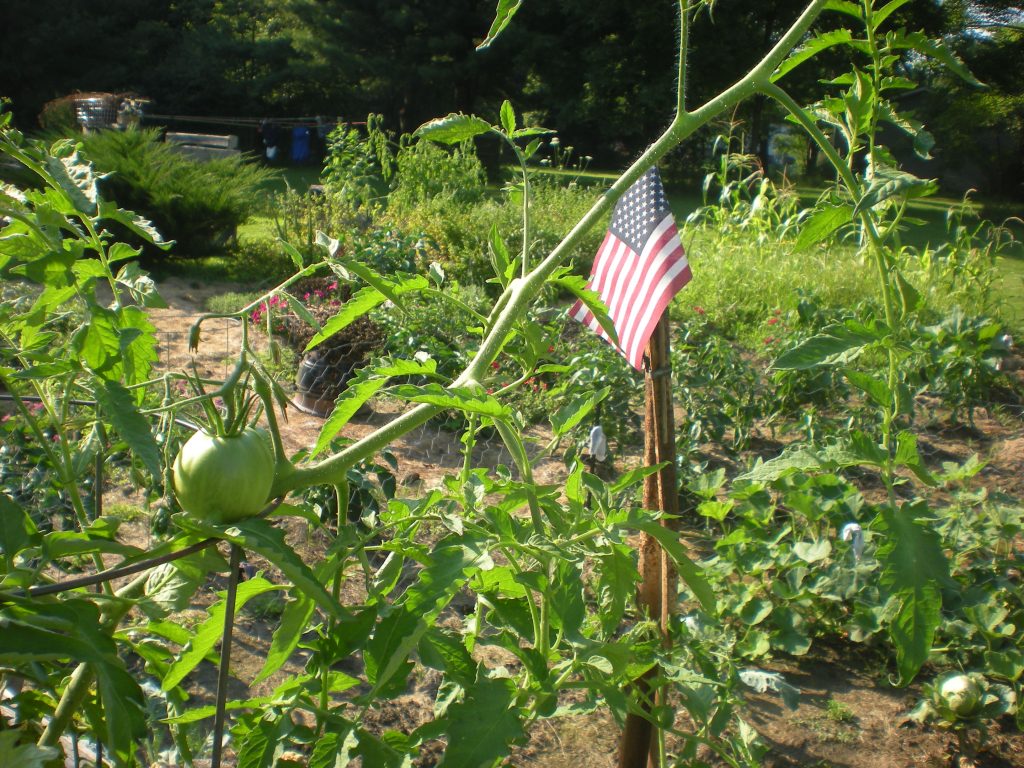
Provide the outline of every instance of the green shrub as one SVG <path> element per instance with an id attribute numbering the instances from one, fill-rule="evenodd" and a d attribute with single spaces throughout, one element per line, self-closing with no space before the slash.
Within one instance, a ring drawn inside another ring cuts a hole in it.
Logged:
<path id="1" fill-rule="evenodd" d="M 258 189 L 277 173 L 254 164 L 242 156 L 219 158 L 204 162 L 189 159 L 159 140 L 158 130 L 106 130 L 82 137 L 85 153 L 99 171 L 108 175 L 100 182 L 103 195 L 151 220 L 166 239 L 173 239 L 178 243 L 171 253 L 178 257 L 199 257 L 215 252 L 234 242 L 236 229 L 258 209 L 263 198 Z"/>
<path id="2" fill-rule="evenodd" d="M 397 173 L 394 188 L 389 197 L 389 206 L 401 211 L 406 211 L 436 197 L 450 198 L 454 203 L 476 203 L 486 195 L 486 177 L 473 144 L 468 142 L 450 149 L 439 146 L 429 141 L 410 141 L 403 137 L 402 144 L 396 156 Z"/>

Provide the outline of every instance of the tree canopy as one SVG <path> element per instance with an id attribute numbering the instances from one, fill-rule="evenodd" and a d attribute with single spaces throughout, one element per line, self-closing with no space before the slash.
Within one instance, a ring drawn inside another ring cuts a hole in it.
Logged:
<path id="1" fill-rule="evenodd" d="M 76 91 L 133 91 L 154 100 L 153 111 L 166 114 L 266 117 L 324 114 L 357 121 L 370 112 L 383 114 L 388 127 L 405 133 L 430 118 L 453 111 L 492 113 L 507 97 L 534 122 L 559 130 L 563 140 L 602 165 L 619 167 L 665 125 L 671 114 L 677 40 L 676 3 L 666 0 L 633 6 L 609 0 L 558 0 L 525 3 L 506 33 L 486 51 L 474 51 L 493 18 L 494 2 L 401 0 L 110 0 L 99 7 L 85 0 L 7 0 L 0 9 L 0 67 L 25 75 L 7 80 L 0 95 L 10 97 L 22 128 L 32 128 L 44 103 Z M 993 0 L 980 2 L 921 0 L 898 9 L 900 23 L 948 41 L 989 88 L 977 91 L 938 72 L 920 73 L 926 93 L 916 95 L 921 115 L 937 134 L 943 172 L 1003 194 L 1020 194 L 1021 160 L 1024 155 L 1024 79 L 1020 66 L 1024 5 Z M 700 11 L 691 36 L 690 102 L 693 106 L 731 82 L 772 43 L 803 6 L 801 0 L 719 0 Z M 781 117 L 755 98 L 736 116 L 748 137 L 747 149 L 765 157 L 770 128 Z M 829 74 L 816 67 L 792 73 L 790 90 L 798 94 Z M 824 14 L 818 29 L 842 23 L 840 15 Z"/>

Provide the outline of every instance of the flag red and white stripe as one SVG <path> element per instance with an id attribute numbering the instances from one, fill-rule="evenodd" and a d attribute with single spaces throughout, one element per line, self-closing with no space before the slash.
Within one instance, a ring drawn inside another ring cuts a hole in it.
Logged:
<path id="1" fill-rule="evenodd" d="M 645 350 L 657 324 L 672 298 L 691 278 L 691 273 L 657 168 L 650 168 L 620 199 L 614 209 L 608 232 L 595 258 L 587 288 L 598 293 L 607 308 L 618 338 L 617 348 L 637 370 L 642 370 Z M 607 341 L 612 342 L 593 314 L 582 301 L 577 301 L 570 311 L 571 316 L 582 322 Z"/>

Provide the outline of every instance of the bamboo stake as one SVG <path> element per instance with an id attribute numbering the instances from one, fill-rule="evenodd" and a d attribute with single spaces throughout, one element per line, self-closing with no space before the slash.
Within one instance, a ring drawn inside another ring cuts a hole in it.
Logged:
<path id="1" fill-rule="evenodd" d="M 645 377 L 645 465 L 666 464 L 659 472 L 644 479 L 644 507 L 673 515 L 679 512 L 675 464 L 674 427 L 671 394 L 671 367 L 669 351 L 669 328 L 667 313 L 659 321 L 648 347 L 648 368 Z M 641 579 L 638 596 L 640 610 L 652 618 L 657 618 L 664 643 L 669 644 L 669 619 L 675 599 L 675 574 L 657 540 L 648 534 L 641 534 L 639 550 L 639 568 Z M 652 670 L 634 683 L 645 711 L 627 715 L 619 752 L 618 768 L 645 768 L 649 763 L 656 766 L 657 757 L 651 746 L 657 734 L 649 717 L 654 696 L 651 681 L 657 670 Z"/>

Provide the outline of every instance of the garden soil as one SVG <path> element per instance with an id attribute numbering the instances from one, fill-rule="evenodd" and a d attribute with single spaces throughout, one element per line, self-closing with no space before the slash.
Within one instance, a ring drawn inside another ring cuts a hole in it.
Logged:
<path id="1" fill-rule="evenodd" d="M 763 764 L 771 768 L 823 767 L 872 768 L 1024 766 L 1024 739 L 1008 717 L 995 725 L 984 750 L 971 762 L 957 754 L 955 740 L 947 733 L 915 724 L 906 717 L 920 694 L 918 685 L 900 689 L 892 686 L 893 671 L 873 648 L 854 645 L 827 646 L 817 642 L 809 655 L 799 658 L 779 656 L 769 666 L 802 691 L 797 710 L 785 709 L 778 697 L 750 692 L 743 718 L 757 729 L 770 751 Z M 188 349 L 189 329 L 212 295 L 239 288 L 229 284 L 202 284 L 172 277 L 158 286 L 169 307 L 150 312 L 159 335 L 161 370 L 191 370 L 193 361 L 200 375 L 221 378 L 228 373 L 239 341 L 239 325 L 222 319 L 204 323 L 200 349 L 193 358 Z M 938 467 L 942 461 L 963 460 L 976 453 L 989 462 L 980 477 L 987 486 L 1024 498 L 1024 427 L 1019 417 L 979 412 L 971 428 L 946 428 L 938 416 L 921 440 L 922 453 Z M 613 767 L 619 729 L 608 714 L 602 713 L 534 724 L 527 743 L 515 748 L 507 764 L 526 768 Z M 399 463 L 400 495 L 438 486 L 461 462 L 459 435 L 436 429 L 415 431 L 391 446 Z M 251 681 L 260 669 L 280 613 L 279 597 L 248 605 L 239 618 L 232 667 L 237 678 Z M 429 669 L 413 679 L 406 694 L 369 712 L 365 723 L 369 728 L 410 730 L 430 718 L 439 679 Z M 281 430 L 289 452 L 312 446 L 324 421 L 319 418 L 291 408 Z M 358 439 L 392 418 L 394 409 L 378 405 L 369 413 L 358 417 L 344 429 L 345 437 Z M 217 671 L 207 663 L 191 676 L 196 705 L 212 700 Z M 324 541 L 295 527 L 288 539 L 309 563 L 319 558 Z M 179 619 L 184 624 L 199 623 L 224 581 L 220 576 Z M 300 674 L 306 658 L 300 650 L 276 677 L 252 688 L 251 695 L 267 694 L 284 675 Z M 476 458 L 484 465 L 509 464 L 503 449 L 485 444 Z M 561 462 L 549 461 L 537 468 L 538 482 L 559 482 Z M 428 745 L 415 763 L 420 766 L 436 765 L 441 752 L 441 745 Z M 342 599 L 360 600 L 363 589 L 352 582 Z M 231 696 L 249 696 L 242 683 L 232 680 Z M 770 456 L 773 442 L 766 434 L 758 448 Z M 141 540 L 149 536 L 140 522 L 131 528 Z M 458 603 L 448 620 L 455 624 L 460 620 Z M 719 765 L 711 755 L 700 755 L 711 765 Z"/>

